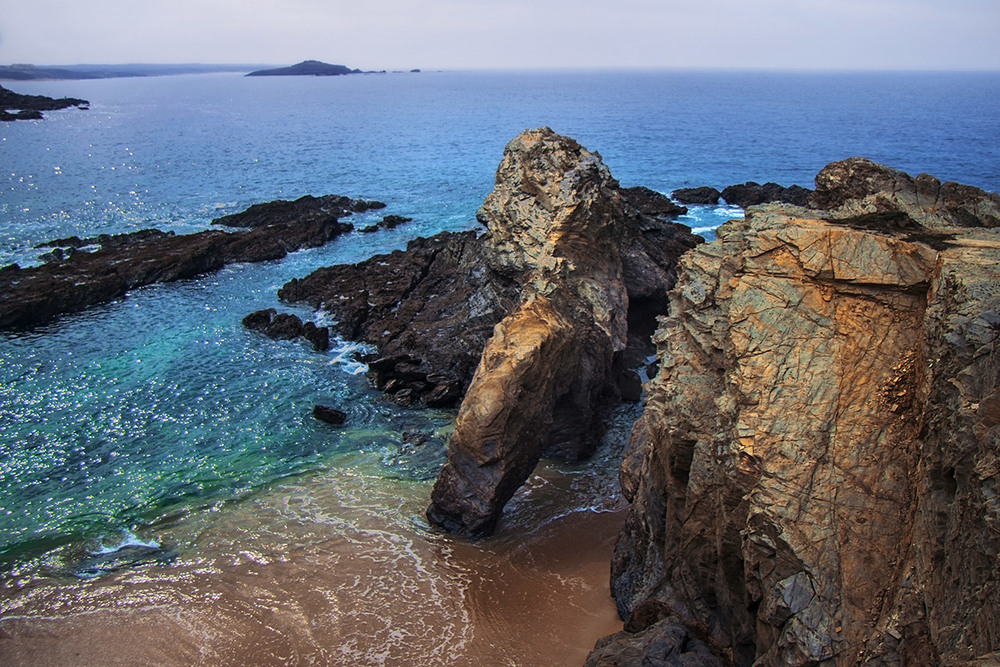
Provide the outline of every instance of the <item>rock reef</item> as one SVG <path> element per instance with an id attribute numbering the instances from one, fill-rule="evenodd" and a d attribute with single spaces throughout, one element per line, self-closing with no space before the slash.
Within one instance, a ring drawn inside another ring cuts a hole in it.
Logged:
<path id="1" fill-rule="evenodd" d="M 330 196 L 317 198 L 305 197 L 295 202 L 279 201 L 253 206 L 243 213 L 219 219 L 217 223 L 251 228 L 230 232 L 214 229 L 187 235 L 175 235 L 157 230 L 142 230 L 136 233 L 81 239 L 74 237 L 44 244 L 55 248 L 45 264 L 27 268 L 11 265 L 0 269 L 0 330 L 22 330 L 48 323 L 63 314 L 79 312 L 111 301 L 138 287 L 196 277 L 217 270 L 230 263 L 255 262 L 278 259 L 295 250 L 323 245 L 354 227 L 339 221 L 339 217 L 357 209 L 377 207 L 377 203 Z M 92 243 L 102 246 L 93 252 L 77 249 Z"/>
<path id="2" fill-rule="evenodd" d="M 621 483 L 631 508 L 612 563 L 612 591 L 624 620 L 655 604 L 696 630 L 716 655 L 733 664 L 956 664 L 1000 651 L 1000 384 L 1000 198 L 973 188 L 906 174 L 857 158 L 829 165 L 817 177 L 810 209 L 776 205 L 748 209 L 745 220 L 732 221 L 717 230 L 717 241 L 697 247 L 681 259 L 679 280 L 670 294 L 670 314 L 655 333 L 660 373 L 647 386 L 647 403 L 622 464 Z"/>

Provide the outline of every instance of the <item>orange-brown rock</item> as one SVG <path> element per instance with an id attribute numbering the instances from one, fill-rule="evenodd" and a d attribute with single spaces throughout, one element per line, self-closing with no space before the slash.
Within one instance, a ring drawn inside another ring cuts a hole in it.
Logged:
<path id="1" fill-rule="evenodd" d="M 828 166 L 819 176 L 813 202 L 832 212 L 773 205 L 749 209 L 745 220 L 729 222 L 717 231 L 718 240 L 684 255 L 670 310 L 657 332 L 659 375 L 647 385 L 648 400 L 623 463 L 621 482 L 632 506 L 613 560 L 612 587 L 623 619 L 651 600 L 707 634 L 710 644 L 736 664 L 955 664 L 1000 650 L 1000 293 L 1000 234 L 995 229 L 997 196 L 921 176 L 916 179 L 857 158 Z"/>
<path id="2" fill-rule="evenodd" d="M 514 278 L 521 286 L 521 303 L 493 330 L 461 406 L 446 463 L 434 487 L 427 518 L 451 531 L 476 536 L 492 533 L 506 502 L 529 475 L 544 452 L 573 460 L 591 454 L 601 434 L 600 421 L 614 393 L 614 360 L 627 346 L 628 297 L 623 277 L 622 248 L 624 213 L 618 186 L 598 156 L 545 128 L 524 132 L 509 143 L 497 171 L 496 184 L 477 216 L 488 225 L 483 254 L 491 271 Z"/>

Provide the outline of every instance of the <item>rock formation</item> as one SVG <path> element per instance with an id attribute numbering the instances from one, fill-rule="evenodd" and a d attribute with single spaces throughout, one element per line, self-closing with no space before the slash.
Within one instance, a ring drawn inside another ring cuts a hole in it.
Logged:
<path id="1" fill-rule="evenodd" d="M 812 203 L 823 211 L 775 205 L 749 209 L 744 220 L 731 221 L 717 231 L 717 240 L 683 256 L 679 280 L 670 294 L 671 311 L 656 333 L 660 373 L 647 386 L 647 403 L 623 462 L 620 481 L 631 508 L 612 563 L 612 590 L 624 620 L 655 603 L 699 631 L 716 654 L 737 664 L 952 664 L 1000 651 L 1000 306 L 1000 200 L 996 195 L 922 176 L 914 178 L 858 158 L 828 165 L 817 177 Z"/>
<path id="2" fill-rule="evenodd" d="M 406 250 L 372 258 L 358 264 L 327 267 L 285 285 L 279 292 L 281 300 L 308 304 L 329 313 L 339 334 L 377 346 L 379 355 L 367 359 L 373 381 L 403 404 L 449 405 L 464 397 L 448 463 L 437 482 L 428 515 L 434 523 L 472 536 L 492 532 L 504 504 L 532 471 L 542 453 L 575 460 L 587 456 L 599 440 L 602 413 L 617 400 L 619 384 L 629 386 L 627 350 L 648 346 L 655 318 L 666 306 L 666 291 L 676 279 L 676 257 L 701 241 L 689 229 L 663 219 L 678 212 L 668 198 L 645 188 L 621 189 L 598 157 L 572 141 L 545 128 L 523 133 L 508 145 L 492 191 L 477 215 L 488 232 L 449 234 L 411 241 Z"/>
<path id="3" fill-rule="evenodd" d="M 225 218 L 221 224 L 233 223 L 235 218 L 253 228 L 232 232 L 216 229 L 180 236 L 153 230 L 81 240 L 75 236 L 43 245 L 56 247 L 46 264 L 27 268 L 11 265 L 0 269 L 0 330 L 25 329 L 50 322 L 61 314 L 78 312 L 113 300 L 140 286 L 191 278 L 215 271 L 230 263 L 273 260 L 299 249 L 319 246 L 354 228 L 350 224 L 339 222 L 339 216 L 349 212 L 332 206 L 333 201 L 354 201 L 333 196 L 253 206 L 242 214 Z M 100 248 L 92 252 L 76 249 L 91 242 L 101 244 Z M 371 201 L 362 203 L 371 209 Z"/>
<path id="4" fill-rule="evenodd" d="M 374 257 L 354 265 L 340 265 L 318 269 L 305 278 L 292 280 L 279 290 L 279 298 L 286 302 L 303 303 L 330 313 L 334 330 L 346 339 L 366 341 L 376 346 L 379 354 L 367 359 L 374 384 L 403 403 L 419 403 L 429 406 L 452 406 L 465 391 L 493 328 L 516 305 L 519 288 L 514 281 L 498 274 L 482 261 L 482 243 L 473 231 L 414 239 L 405 250 Z"/>
<path id="5" fill-rule="evenodd" d="M 496 325 L 516 308 L 522 297 L 525 270 L 512 270 L 496 257 L 494 232 L 481 236 L 472 231 L 415 239 L 402 251 L 376 256 L 359 263 L 321 268 L 302 279 L 293 279 L 277 293 L 284 302 L 307 304 L 330 313 L 335 331 L 347 339 L 362 340 L 377 347 L 379 353 L 367 359 L 374 384 L 402 403 L 435 406 L 453 405 L 463 396 Z M 666 197 L 643 188 L 620 190 L 610 181 L 606 189 L 615 191 L 623 227 L 618 250 L 628 297 L 629 339 L 633 350 L 647 344 L 657 315 L 666 311 L 666 290 L 676 279 L 676 257 L 703 240 L 691 234 L 689 229 L 664 219 L 662 212 L 672 205 Z M 525 187 L 522 197 L 529 198 L 540 186 L 523 178 L 505 187 Z M 555 139 L 540 144 L 540 150 L 555 150 L 560 144 Z M 477 216 L 487 225 L 485 207 Z M 531 219 L 516 223 L 531 228 Z"/>
<path id="6" fill-rule="evenodd" d="M 616 183 L 598 157 L 571 141 L 545 129 L 521 134 L 508 144 L 497 172 L 495 188 L 483 204 L 480 216 L 489 225 L 484 252 L 488 265 L 499 274 L 512 277 L 521 287 L 520 302 L 499 324 L 488 342 L 461 407 L 449 446 L 449 458 L 434 487 L 428 518 L 449 530 L 475 536 L 491 533 L 505 504 L 530 473 L 545 450 L 570 458 L 585 458 L 596 445 L 600 422 L 614 385 L 614 358 L 626 348 L 628 299 L 623 279 L 621 244 L 625 219 Z"/>

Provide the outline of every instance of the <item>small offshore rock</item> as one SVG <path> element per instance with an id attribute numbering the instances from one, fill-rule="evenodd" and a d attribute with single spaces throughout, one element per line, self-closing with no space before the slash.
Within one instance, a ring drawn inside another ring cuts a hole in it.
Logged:
<path id="1" fill-rule="evenodd" d="M 635 186 L 620 189 L 623 198 L 640 212 L 646 215 L 669 217 L 675 217 L 687 213 L 687 209 L 673 202 L 669 197 L 644 186 Z"/>
<path id="2" fill-rule="evenodd" d="M 784 203 L 805 207 L 813 191 L 797 185 L 787 187 L 771 182 L 762 185 L 752 181 L 739 185 L 732 185 L 726 188 L 721 192 L 721 196 L 727 203 L 743 208 L 768 203 Z"/>
<path id="3" fill-rule="evenodd" d="M 315 404 L 313 408 L 312 413 L 315 418 L 324 422 L 336 425 L 342 425 L 346 420 L 347 414 L 340 410 L 319 404 Z"/>
<path id="4" fill-rule="evenodd" d="M 722 195 L 716 188 L 705 186 L 690 188 L 683 188 L 677 189 L 671 192 L 671 198 L 682 204 L 691 205 L 717 205 Z"/>
<path id="5" fill-rule="evenodd" d="M 242 324 L 247 330 L 259 331 L 263 332 L 270 324 L 273 316 L 277 313 L 273 307 L 267 309 L 259 310 L 249 314 L 242 319 Z"/>
<path id="6" fill-rule="evenodd" d="M 276 340 L 291 340 L 302 335 L 303 331 L 303 325 L 301 319 L 294 314 L 280 313 L 272 317 L 271 321 L 264 330 L 265 335 Z"/>
<path id="7" fill-rule="evenodd" d="M 387 229 L 391 229 L 408 222 L 412 222 L 412 218 L 399 215 L 385 215 L 378 226 Z"/>

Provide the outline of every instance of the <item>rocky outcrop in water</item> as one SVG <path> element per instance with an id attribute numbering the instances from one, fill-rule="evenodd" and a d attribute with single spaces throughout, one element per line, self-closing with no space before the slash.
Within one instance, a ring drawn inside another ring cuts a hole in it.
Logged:
<path id="1" fill-rule="evenodd" d="M 284 206 L 290 202 L 276 202 L 276 208 L 252 207 L 242 215 L 251 229 L 231 232 L 216 229 L 180 236 L 149 229 L 126 235 L 104 236 L 83 240 L 73 237 L 59 241 L 50 261 L 40 266 L 25 268 L 12 265 L 0 269 L 0 330 L 26 329 L 50 322 L 62 314 L 78 312 L 113 300 L 140 286 L 191 278 L 215 271 L 230 263 L 280 259 L 292 251 L 321 245 L 354 228 L 349 224 L 340 222 L 338 218 L 343 212 L 310 205 L 304 209 Z M 95 240 L 102 246 L 91 253 L 81 250 L 66 253 L 62 248 L 74 249 Z M 328 198 L 317 198 L 313 202 L 323 202 Z"/>
<path id="2" fill-rule="evenodd" d="M 271 225 L 277 222 L 296 221 L 300 223 L 342 218 L 357 213 L 386 208 L 386 203 L 371 200 L 353 199 L 339 195 L 327 195 L 319 197 L 307 195 L 293 201 L 279 200 L 252 205 L 241 212 L 220 217 L 213 220 L 212 225 L 242 228 L 252 228 Z"/>
<path id="3" fill-rule="evenodd" d="M 736 664 L 955 664 L 1000 650 L 1000 432 L 1000 235 L 996 230 L 1000 201 L 995 195 L 921 175 L 917 178 L 854 158 L 828 166 L 818 175 L 812 203 L 824 211 L 773 205 L 749 209 L 745 220 L 731 221 L 717 231 L 717 240 L 683 256 L 679 281 L 670 294 L 671 312 L 656 333 L 660 373 L 647 386 L 647 403 L 623 462 L 620 481 L 631 506 L 612 564 L 612 590 L 625 620 L 653 601 L 703 634 L 716 653 Z"/>
<path id="4" fill-rule="evenodd" d="M 275 340 L 291 340 L 301 337 L 308 341 L 316 351 L 325 351 L 329 349 L 329 328 L 324 326 L 318 326 L 313 322 L 303 322 L 297 315 L 286 313 L 277 313 L 274 307 L 262 310 L 256 311 L 244 317 L 242 323 L 246 329 L 259 332 Z"/>
<path id="5" fill-rule="evenodd" d="M 58 110 L 73 107 L 84 109 L 89 109 L 89 101 L 75 98 L 60 98 L 56 99 L 39 95 L 29 95 L 19 94 L 0 86 L 0 121 L 29 120 L 35 120 L 43 118 L 41 111 Z"/>
<path id="6" fill-rule="evenodd" d="M 379 354 L 367 360 L 374 383 L 401 402 L 448 406 L 463 398 L 449 461 L 435 489 L 430 518 L 448 529 L 473 535 L 488 534 L 493 528 L 505 503 L 525 479 L 542 453 L 576 460 L 589 455 L 601 434 L 600 417 L 617 399 L 620 385 L 628 387 L 636 377 L 624 370 L 644 357 L 640 350 L 666 306 L 666 289 L 675 282 L 677 257 L 703 240 L 685 227 L 666 220 L 668 198 L 644 189 L 621 190 L 599 158 L 571 140 L 544 128 L 522 134 L 508 145 L 494 189 L 476 216 L 488 229 L 482 237 L 471 231 L 413 240 L 406 249 L 353 265 L 327 267 L 285 285 L 278 294 L 286 302 L 305 303 L 329 313 L 338 334 L 375 345 Z"/>
<path id="7" fill-rule="evenodd" d="M 671 192 L 671 197 L 682 204 L 710 205 L 714 205 L 718 204 L 721 197 L 721 192 L 713 187 L 703 186 L 692 188 L 683 188 L 677 189 Z"/>
<path id="8" fill-rule="evenodd" d="M 496 325 L 516 308 L 522 297 L 524 270 L 512 270 L 496 258 L 493 247 L 497 234 L 478 235 L 471 232 L 444 233 L 411 241 L 405 250 L 377 256 L 359 263 L 321 268 L 304 278 L 291 280 L 277 293 L 284 302 L 306 304 L 330 314 L 335 332 L 348 339 L 365 341 L 377 347 L 379 353 L 367 359 L 373 383 L 401 403 L 448 407 L 462 398 Z M 666 288 L 674 283 L 676 257 L 702 240 L 685 227 L 639 210 L 627 195 L 618 198 L 623 227 L 619 247 L 625 286 L 628 293 L 631 341 L 633 349 L 647 343 L 658 314 L 664 313 Z M 645 210 L 663 210 L 662 195 L 646 197 Z M 538 186 L 525 183 L 526 194 Z M 485 221 L 483 208 L 478 216 Z"/>
<path id="9" fill-rule="evenodd" d="M 346 339 L 364 341 L 377 346 L 378 354 L 368 359 L 370 375 L 376 386 L 403 403 L 420 403 L 430 406 L 453 405 L 463 394 L 495 325 L 512 309 L 518 298 L 517 282 L 496 273 L 482 259 L 482 243 L 473 231 L 414 239 L 405 250 L 377 256 L 357 264 L 321 268 L 303 279 L 294 279 L 280 289 L 277 296 L 285 302 L 306 304 L 331 314 L 333 329 Z"/>

